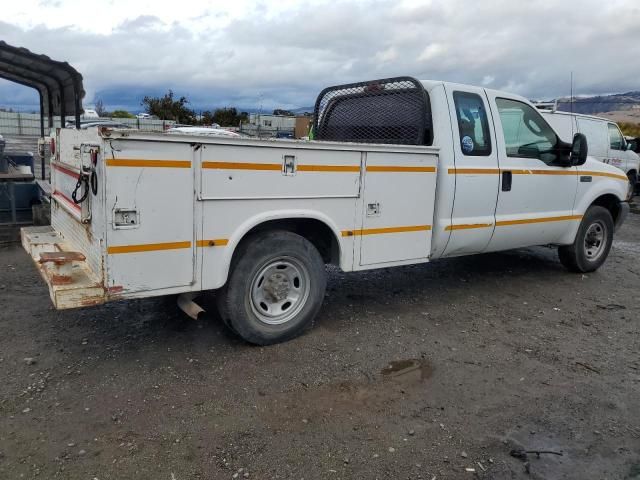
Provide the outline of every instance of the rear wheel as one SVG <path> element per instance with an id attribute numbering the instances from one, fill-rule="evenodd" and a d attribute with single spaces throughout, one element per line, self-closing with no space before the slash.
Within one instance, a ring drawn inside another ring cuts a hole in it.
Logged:
<path id="1" fill-rule="evenodd" d="M 265 345 L 281 342 L 299 335 L 303 330 L 311 325 L 322 304 L 326 285 L 326 275 L 323 260 L 316 247 L 303 237 L 294 233 L 285 231 L 272 231 L 256 235 L 245 241 L 238 251 L 226 287 L 218 293 L 218 306 L 222 319 L 236 333 L 250 343 Z"/>
<path id="2" fill-rule="evenodd" d="M 610 251 L 613 239 L 614 223 L 610 211 L 600 206 L 592 206 L 587 211 L 582 220 L 573 244 L 559 247 L 559 257 L 562 264 L 570 271 L 585 273 L 595 271 L 604 263 Z"/>

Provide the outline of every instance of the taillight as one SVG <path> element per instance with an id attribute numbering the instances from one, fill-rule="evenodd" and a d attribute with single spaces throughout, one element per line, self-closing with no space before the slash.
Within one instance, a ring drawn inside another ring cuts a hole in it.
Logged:
<path id="1" fill-rule="evenodd" d="M 55 155 L 56 151 L 56 147 L 55 138 L 51 138 L 50 141 L 50 153 L 53 157 Z"/>

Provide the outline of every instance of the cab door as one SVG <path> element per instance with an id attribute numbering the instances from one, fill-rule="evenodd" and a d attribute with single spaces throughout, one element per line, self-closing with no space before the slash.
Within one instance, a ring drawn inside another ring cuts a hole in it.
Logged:
<path id="1" fill-rule="evenodd" d="M 534 107 L 518 99 L 496 97 L 495 93 L 487 92 L 496 128 L 497 146 L 500 168 L 500 185 L 495 216 L 495 230 L 488 249 L 494 251 L 525 246 L 555 243 L 567 232 L 568 222 L 580 221 L 580 215 L 574 215 L 573 207 L 578 183 L 576 167 L 559 166 L 556 148 L 558 136 Z"/>
<path id="2" fill-rule="evenodd" d="M 609 143 L 608 141 L 609 150 L 607 158 L 608 158 L 608 163 L 622 170 L 626 174 L 630 169 L 627 164 L 626 143 L 623 136 L 618 127 L 618 126 L 612 123 L 607 123 L 608 137 Z"/>
<path id="3" fill-rule="evenodd" d="M 494 228 L 494 217 L 499 185 L 499 168 L 495 137 L 492 131 L 493 122 L 484 89 L 464 86 L 447 86 L 447 96 L 449 105 L 454 107 L 450 111 L 454 142 L 454 168 L 448 168 L 448 175 L 455 175 L 455 196 L 450 224 L 444 228 L 452 232 L 443 255 L 448 256 L 477 253 L 485 250 L 492 236 Z"/>

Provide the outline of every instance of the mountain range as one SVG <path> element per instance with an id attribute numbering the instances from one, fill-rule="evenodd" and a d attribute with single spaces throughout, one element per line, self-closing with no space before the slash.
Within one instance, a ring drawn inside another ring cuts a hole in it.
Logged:
<path id="1" fill-rule="evenodd" d="M 572 104 L 571 99 L 566 97 L 557 99 L 558 106 L 558 110 L 567 111 L 573 111 L 574 113 L 589 114 L 598 114 L 610 112 L 640 111 L 640 90 L 626 93 L 586 97 L 581 96 L 575 97 Z"/>
<path id="2" fill-rule="evenodd" d="M 640 124 L 640 90 L 628 92 L 607 95 L 587 96 L 581 95 L 575 96 L 573 101 L 568 97 L 561 97 L 550 102 L 557 102 L 557 110 L 568 111 L 584 114 L 604 114 L 611 111 L 616 115 L 603 115 L 612 118 L 620 117 L 618 121 L 629 121 Z M 127 88 L 112 88 L 97 92 L 93 98 L 102 100 L 107 110 L 111 111 L 121 109 L 136 113 L 143 111 L 141 100 L 145 95 L 162 96 L 167 90 L 157 89 Z M 250 106 L 246 103 L 253 103 L 245 98 L 240 100 L 236 103 L 227 101 L 218 102 L 208 94 L 200 93 L 190 94 L 186 92 L 176 92 L 177 97 L 184 95 L 190 100 L 189 107 L 198 112 L 225 106 L 234 106 L 240 111 L 245 111 L 251 113 L 270 113 L 274 109 L 265 107 L 261 109 L 255 105 Z M 0 108 L 26 112 L 31 111 L 36 112 L 38 108 L 37 97 L 34 92 L 29 91 L 30 95 L 20 95 L 24 89 L 13 92 L 13 88 L 8 95 L 1 95 L 0 100 Z M 283 108 L 298 114 L 313 112 L 313 106 L 304 106 L 297 108 Z M 85 108 L 93 108 L 93 102 L 85 99 L 84 104 Z"/>

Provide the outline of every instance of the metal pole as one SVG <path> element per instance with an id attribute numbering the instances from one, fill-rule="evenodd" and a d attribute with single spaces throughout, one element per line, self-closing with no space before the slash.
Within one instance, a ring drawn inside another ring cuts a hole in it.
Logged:
<path id="1" fill-rule="evenodd" d="M 17 222 L 16 204 L 15 193 L 15 186 L 13 181 L 9 181 L 11 182 L 8 182 L 8 188 L 10 205 L 12 222 L 14 224 L 18 223 Z"/>
<path id="2" fill-rule="evenodd" d="M 66 120 L 66 101 L 64 93 L 64 86 L 59 82 L 58 82 L 60 90 L 59 94 L 60 106 L 60 121 L 61 123 L 60 128 L 65 128 Z"/>
<path id="3" fill-rule="evenodd" d="M 46 179 L 45 170 L 45 152 L 46 146 L 44 142 L 45 137 L 44 116 L 44 102 L 42 93 L 40 91 L 40 133 L 42 141 L 42 145 L 39 149 L 39 153 L 41 162 L 41 179 L 44 180 Z"/>
<path id="4" fill-rule="evenodd" d="M 74 86 L 74 93 L 75 113 L 75 117 L 76 129 L 80 131 L 81 123 L 81 104 L 79 92 L 78 93 L 77 87 Z"/>

